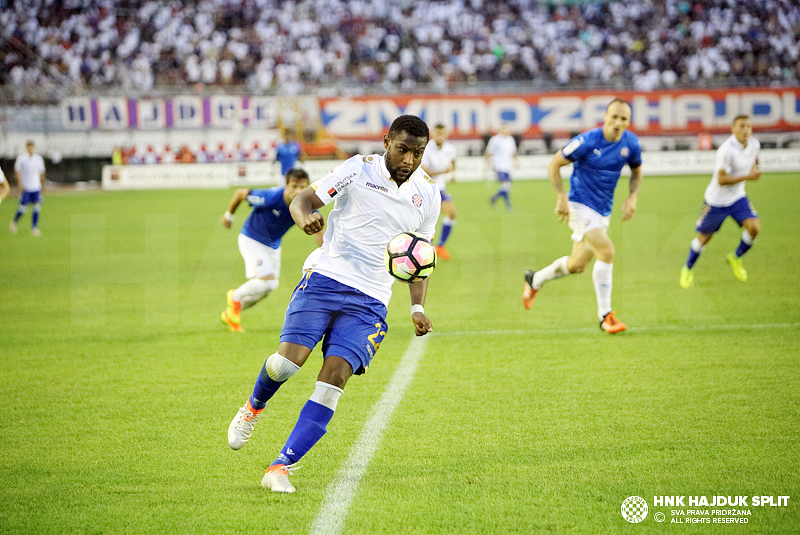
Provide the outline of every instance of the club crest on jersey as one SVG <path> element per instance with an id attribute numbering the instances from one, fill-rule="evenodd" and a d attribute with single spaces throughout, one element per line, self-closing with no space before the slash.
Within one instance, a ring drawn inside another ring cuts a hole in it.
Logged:
<path id="1" fill-rule="evenodd" d="M 422 207 L 422 199 L 419 195 L 415 193 L 411 198 L 412 203 L 418 208 Z"/>
<path id="2" fill-rule="evenodd" d="M 623 147 L 620 151 L 620 155 L 623 157 L 628 157 L 629 153 L 629 151 L 628 147 Z"/>

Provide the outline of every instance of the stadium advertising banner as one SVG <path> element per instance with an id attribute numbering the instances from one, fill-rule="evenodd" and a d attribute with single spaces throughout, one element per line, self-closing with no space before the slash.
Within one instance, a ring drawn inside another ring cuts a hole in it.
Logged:
<path id="1" fill-rule="evenodd" d="M 237 128 L 241 126 L 262 129 L 272 129 L 277 127 L 279 114 L 279 100 L 271 97 L 256 97 L 220 95 L 205 97 L 186 95 L 162 99 L 137 99 L 121 97 L 73 98 L 63 101 L 61 107 L 64 126 L 71 130 L 147 130 L 221 128 Z"/>
<path id="2" fill-rule="evenodd" d="M 280 120 L 287 122 L 294 119 L 285 117 L 287 111 L 302 109 L 303 121 L 320 125 L 339 140 L 373 139 L 386 131 L 394 118 L 405 113 L 419 116 L 430 124 L 445 123 L 454 139 L 474 139 L 498 130 L 501 124 L 507 123 L 513 132 L 522 136 L 539 137 L 545 132 L 565 136 L 600 125 L 607 103 L 618 95 L 632 103 L 632 131 L 645 136 L 728 132 L 733 117 L 741 113 L 751 115 L 755 130 L 778 132 L 797 130 L 800 126 L 800 89 L 761 89 L 709 90 L 601 93 L 591 92 L 563 92 L 540 94 L 453 96 L 430 95 L 380 96 L 349 98 L 283 98 L 221 95 L 206 97 L 188 95 L 162 99 L 136 99 L 123 97 L 73 98 L 62 102 L 62 114 L 65 127 L 72 130 L 172 130 L 214 128 L 276 128 Z"/>
<path id="3" fill-rule="evenodd" d="M 338 139 L 359 139 L 370 138 L 387 130 L 393 118 L 402 113 L 417 115 L 429 124 L 442 123 L 448 127 L 452 138 L 475 138 L 497 130 L 505 122 L 512 131 L 523 136 L 538 137 L 545 133 L 568 135 L 601 125 L 606 106 L 615 97 L 624 98 L 632 104 L 632 130 L 640 135 L 696 134 L 701 132 L 718 133 L 729 132 L 733 116 L 742 113 L 750 115 L 755 129 L 762 131 L 792 131 L 800 128 L 800 90 L 763 88 L 750 90 L 662 91 L 642 93 L 621 91 L 617 93 L 577 92 L 519 95 L 363 97 L 347 99 L 320 99 L 320 107 L 323 126 Z"/>

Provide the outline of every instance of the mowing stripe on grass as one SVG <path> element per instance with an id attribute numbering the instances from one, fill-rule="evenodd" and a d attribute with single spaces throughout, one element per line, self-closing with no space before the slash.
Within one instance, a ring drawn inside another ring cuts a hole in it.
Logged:
<path id="1" fill-rule="evenodd" d="M 311 530 L 311 535 L 336 535 L 341 534 L 349 508 L 368 465 L 380 442 L 382 435 L 395 409 L 402 399 L 406 388 L 410 384 L 420 359 L 423 355 L 428 336 L 413 338 L 407 350 L 403 356 L 386 390 L 373 408 L 362 432 L 334 481 L 329 485 L 319 512 Z"/>
<path id="2" fill-rule="evenodd" d="M 743 330 L 764 330 L 795 329 L 800 328 L 800 323 L 777 323 L 773 324 L 729 324 L 689 326 L 667 325 L 629 327 L 627 331 L 634 332 L 687 331 L 720 331 Z M 581 327 L 581 328 L 542 328 L 519 330 L 478 330 L 441 332 L 431 333 L 437 337 L 444 336 L 460 336 L 478 335 L 482 336 L 493 335 L 538 334 L 572 334 L 600 332 L 598 328 Z"/>

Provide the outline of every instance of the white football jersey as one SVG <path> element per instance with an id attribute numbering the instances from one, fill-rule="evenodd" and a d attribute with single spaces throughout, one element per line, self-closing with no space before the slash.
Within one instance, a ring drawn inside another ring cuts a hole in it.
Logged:
<path id="1" fill-rule="evenodd" d="M 718 149 L 716 163 L 712 179 L 705 191 L 705 202 L 711 206 L 722 207 L 730 206 L 740 199 L 746 196 L 745 189 L 746 180 L 728 185 L 719 185 L 718 178 L 720 169 L 724 169 L 729 176 L 738 177 L 749 174 L 758 157 L 761 142 L 751 136 L 748 140 L 747 147 L 743 146 L 732 134 Z"/>
<path id="2" fill-rule="evenodd" d="M 3 183 L 5 180 L 5 176 L 1 168 L 0 171 L 0 183 Z"/>
<path id="3" fill-rule="evenodd" d="M 383 154 L 366 156 L 356 155 L 342 163 L 327 175 L 311 185 L 319 199 L 326 205 L 333 201 L 334 205 L 327 219 L 323 245 L 309 256 L 304 266 L 339 282 L 352 287 L 388 305 L 394 280 L 385 266 L 385 249 L 391 238 L 404 231 L 414 231 L 432 239 L 440 209 L 440 194 L 433 180 L 419 167 L 400 188 L 390 177 Z"/>
<path id="4" fill-rule="evenodd" d="M 23 189 L 28 192 L 41 191 L 41 176 L 45 171 L 45 166 L 44 161 L 41 155 L 35 153 L 31 155 L 26 152 L 19 155 L 16 160 L 14 170 L 19 173 Z"/>
<path id="5" fill-rule="evenodd" d="M 445 174 L 456 159 L 457 153 L 455 146 L 448 142 L 443 143 L 441 148 L 437 146 L 436 141 L 431 139 L 426 146 L 421 165 L 432 174 L 432 177 L 442 191 L 446 190 L 446 178 Z"/>
<path id="6" fill-rule="evenodd" d="M 497 134 L 488 141 L 486 151 L 490 154 L 492 161 L 494 170 L 500 172 L 510 173 L 513 166 L 513 159 L 517 152 L 515 139 L 511 136 L 506 136 L 502 134 Z"/>

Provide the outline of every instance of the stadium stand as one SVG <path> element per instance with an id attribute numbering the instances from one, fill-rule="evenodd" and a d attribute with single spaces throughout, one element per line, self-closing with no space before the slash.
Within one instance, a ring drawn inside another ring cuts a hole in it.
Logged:
<path id="1" fill-rule="evenodd" d="M 190 85 L 289 95 L 318 91 L 381 91 L 450 90 L 465 84 L 509 82 L 592 87 L 596 84 L 645 90 L 683 86 L 798 85 L 800 78 L 800 6 L 795 0 L 761 0 L 753 3 L 730 0 L 624 0 L 604 2 L 572 2 L 572 7 L 533 0 L 368 1 L 364 0 L 207 0 L 176 2 L 89 0 L 29 0 L 9 3 L 0 12 L 0 89 L 58 85 L 90 89 L 116 87 L 126 91 Z"/>

